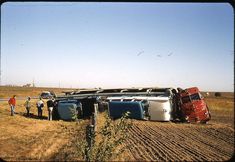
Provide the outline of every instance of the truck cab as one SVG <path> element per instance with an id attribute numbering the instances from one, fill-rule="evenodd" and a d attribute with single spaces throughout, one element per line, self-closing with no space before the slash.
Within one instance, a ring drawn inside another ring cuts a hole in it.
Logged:
<path id="1" fill-rule="evenodd" d="M 191 123 L 205 123 L 211 119 L 211 115 L 210 114 L 209 109 L 205 101 L 198 88 L 196 87 L 191 87 L 193 88 L 188 88 L 179 92 L 180 100 L 180 106 L 182 114 L 184 120 Z"/>

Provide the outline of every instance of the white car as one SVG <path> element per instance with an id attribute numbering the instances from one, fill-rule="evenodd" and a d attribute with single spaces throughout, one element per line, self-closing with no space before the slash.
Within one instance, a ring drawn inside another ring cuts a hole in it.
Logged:
<path id="1" fill-rule="evenodd" d="M 41 98 L 45 99 L 49 99 L 51 97 L 55 97 L 55 94 L 51 92 L 47 91 L 43 91 L 40 95 Z"/>

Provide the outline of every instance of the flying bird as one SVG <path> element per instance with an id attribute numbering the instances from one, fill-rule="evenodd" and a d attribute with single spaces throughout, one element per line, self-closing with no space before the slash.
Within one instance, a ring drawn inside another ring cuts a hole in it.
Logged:
<path id="1" fill-rule="evenodd" d="M 157 55 L 157 57 L 163 57 L 161 55 Z"/>
<path id="2" fill-rule="evenodd" d="M 167 55 L 170 56 L 173 54 L 173 53 L 172 52 Z"/>
<path id="3" fill-rule="evenodd" d="M 145 52 L 143 51 L 140 52 L 136 55 L 139 56 L 143 53 Z"/>

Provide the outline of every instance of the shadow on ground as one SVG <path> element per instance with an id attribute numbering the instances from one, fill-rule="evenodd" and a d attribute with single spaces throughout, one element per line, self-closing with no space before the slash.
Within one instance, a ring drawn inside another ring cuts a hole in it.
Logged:
<path id="1" fill-rule="evenodd" d="M 32 113 L 29 114 L 29 116 L 27 116 L 27 113 L 18 113 L 21 115 L 27 118 L 39 119 L 43 120 L 44 119 L 48 119 L 46 116 L 38 117 L 39 116 Z"/>

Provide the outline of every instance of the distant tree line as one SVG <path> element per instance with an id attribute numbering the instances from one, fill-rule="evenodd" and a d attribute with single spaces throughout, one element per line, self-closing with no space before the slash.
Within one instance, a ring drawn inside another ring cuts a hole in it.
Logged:
<path id="1" fill-rule="evenodd" d="M 215 92 L 214 96 L 215 94 L 215 97 L 221 97 L 223 95 L 219 92 Z"/>

